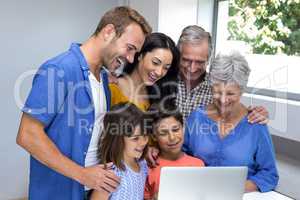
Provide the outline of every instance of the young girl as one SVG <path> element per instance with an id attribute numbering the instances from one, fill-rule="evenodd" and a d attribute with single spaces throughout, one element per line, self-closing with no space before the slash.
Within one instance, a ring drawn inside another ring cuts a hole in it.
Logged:
<path id="1" fill-rule="evenodd" d="M 137 108 L 134 104 L 128 103 L 122 103 L 113 106 L 110 112 L 105 115 L 104 120 L 104 129 L 99 148 L 99 155 L 101 162 L 105 165 L 110 162 L 114 164 L 112 168 L 115 174 L 120 177 L 121 181 L 116 191 L 111 194 L 103 194 L 96 190 L 94 190 L 91 196 L 92 200 L 108 199 L 113 200 L 120 200 L 118 199 L 127 200 L 141 200 L 143 199 L 145 183 L 148 171 L 147 164 L 144 158 L 148 141 L 148 136 L 144 130 L 145 117 L 144 113 Z"/>
<path id="2" fill-rule="evenodd" d="M 149 110 L 152 114 L 152 128 L 154 135 L 154 140 L 157 144 L 159 149 L 159 154 L 157 159 L 158 165 L 154 168 L 149 168 L 149 174 L 146 183 L 144 198 L 147 199 L 156 199 L 157 197 L 159 187 L 160 173 L 161 168 L 167 166 L 205 166 L 202 160 L 187 155 L 181 150 L 183 143 L 184 137 L 183 120 L 182 116 L 177 109 L 174 104 L 169 102 L 167 103 L 165 102 L 164 106 L 157 104 L 151 106 Z"/>

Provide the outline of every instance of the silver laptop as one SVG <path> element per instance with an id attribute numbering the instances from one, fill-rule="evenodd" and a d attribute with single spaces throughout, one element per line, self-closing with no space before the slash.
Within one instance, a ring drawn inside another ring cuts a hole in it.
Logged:
<path id="1" fill-rule="evenodd" d="M 245 183 L 247 175 L 248 169 L 247 167 L 163 167 L 161 170 L 160 183 L 158 196 L 158 200 L 242 200 L 244 191 Z"/>

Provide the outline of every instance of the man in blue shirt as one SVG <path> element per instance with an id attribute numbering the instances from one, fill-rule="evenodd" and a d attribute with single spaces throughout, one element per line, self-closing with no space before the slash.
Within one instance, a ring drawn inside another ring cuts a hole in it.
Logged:
<path id="1" fill-rule="evenodd" d="M 75 199 L 84 199 L 85 194 L 84 187 L 98 190 L 102 192 L 113 192 L 118 185 L 119 178 L 101 165 L 88 166 L 86 162 L 89 154 L 89 163 L 96 157 L 97 137 L 96 132 L 101 130 L 100 126 L 101 111 L 107 111 L 110 106 L 110 93 L 108 87 L 107 72 L 101 69 L 104 65 L 111 73 L 127 62 L 133 62 L 135 53 L 140 50 L 146 35 L 151 32 L 151 28 L 143 17 L 136 11 L 127 7 L 116 7 L 104 14 L 94 34 L 83 44 L 72 44 L 69 50 L 47 61 L 40 67 L 33 80 L 32 88 L 24 106 L 17 139 L 17 143 L 31 154 L 30 165 L 29 199 L 45 200 L 50 199 L 60 200 Z"/>

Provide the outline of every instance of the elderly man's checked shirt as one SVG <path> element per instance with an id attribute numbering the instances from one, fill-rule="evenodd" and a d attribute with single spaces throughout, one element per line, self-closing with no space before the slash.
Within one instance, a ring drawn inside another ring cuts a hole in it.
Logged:
<path id="1" fill-rule="evenodd" d="M 178 83 L 177 89 L 176 104 L 182 114 L 184 119 L 185 119 L 190 115 L 192 111 L 196 110 L 200 105 L 207 105 L 211 103 L 212 103 L 212 95 L 211 86 L 209 85 L 208 78 L 208 74 L 206 74 L 203 82 L 199 83 L 196 87 L 189 91 L 187 89 L 185 84 L 183 80 L 180 79 Z"/>

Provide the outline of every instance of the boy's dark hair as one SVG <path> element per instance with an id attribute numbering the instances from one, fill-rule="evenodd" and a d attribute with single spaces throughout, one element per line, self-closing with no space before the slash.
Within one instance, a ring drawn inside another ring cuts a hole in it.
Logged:
<path id="1" fill-rule="evenodd" d="M 148 110 L 148 117 L 152 118 L 151 119 L 152 124 L 148 130 L 148 132 L 153 132 L 155 125 L 161 121 L 161 120 L 166 118 L 173 117 L 179 122 L 183 125 L 183 117 L 175 103 L 175 99 L 167 99 L 169 100 L 161 101 L 162 102 L 152 104 Z"/>
<path id="2" fill-rule="evenodd" d="M 144 33 L 146 35 L 150 34 L 152 30 L 151 27 L 143 16 L 135 10 L 129 7 L 125 6 L 119 6 L 121 7 L 116 7 L 106 12 L 101 19 L 94 33 L 96 37 L 100 31 L 107 25 L 109 24 L 113 24 L 115 28 L 117 37 L 120 37 L 124 31 L 126 27 L 133 23 L 135 23 L 139 25 Z"/>
<path id="3" fill-rule="evenodd" d="M 123 158 L 124 142 L 124 137 L 126 136 L 128 137 L 133 135 L 136 127 L 140 126 L 141 130 L 141 134 L 147 134 L 144 127 L 146 126 L 147 119 L 144 113 L 133 104 L 125 102 L 127 103 L 121 103 L 113 106 L 109 112 L 104 116 L 103 127 L 103 131 L 98 146 L 98 157 L 103 164 L 107 163 L 112 162 L 121 170 L 125 170 L 125 166 L 122 162 Z M 145 150 L 141 157 L 142 160 L 145 156 Z"/>

